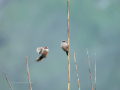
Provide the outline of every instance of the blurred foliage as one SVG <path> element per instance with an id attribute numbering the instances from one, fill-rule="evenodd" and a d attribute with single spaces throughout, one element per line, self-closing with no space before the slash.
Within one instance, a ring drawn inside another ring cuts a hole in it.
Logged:
<path id="1" fill-rule="evenodd" d="M 67 89 L 67 57 L 65 53 L 61 48 L 61 40 L 67 40 L 67 2 L 64 0 L 4 0 L 0 0 L 0 82 L 0 90 L 5 90 L 10 89 L 8 84 L 4 76 L 3 71 L 5 71 L 8 78 L 10 82 L 28 82 L 26 66 L 25 57 L 28 56 L 28 61 L 30 76 L 32 84 L 32 89 L 35 90 L 39 89 L 40 90 L 56 90 Z M 94 54 L 96 49 L 97 55 L 97 89 L 117 90 L 120 89 L 119 82 L 120 84 L 120 64 L 119 66 L 120 60 L 120 47 L 119 49 L 120 43 L 120 17 L 119 19 L 120 11 L 120 0 L 91 0 L 93 1 L 85 0 L 70 0 L 70 44 L 70 52 L 71 74 L 71 90 L 78 90 L 77 84 L 77 80 L 74 62 L 73 55 L 73 49 L 76 53 L 76 58 L 78 67 L 78 71 L 80 82 L 81 90 L 86 90 L 91 89 L 89 72 L 88 68 L 88 64 L 86 52 L 86 47 L 88 49 L 90 60 L 92 74 L 93 84 L 94 86 Z M 49 47 L 49 52 L 46 59 L 38 63 L 34 61 L 39 56 L 36 51 L 36 48 L 41 46 L 45 47 L 45 46 Z M 29 84 L 13 84 L 11 83 L 13 90 L 22 90 L 29 89 Z"/>

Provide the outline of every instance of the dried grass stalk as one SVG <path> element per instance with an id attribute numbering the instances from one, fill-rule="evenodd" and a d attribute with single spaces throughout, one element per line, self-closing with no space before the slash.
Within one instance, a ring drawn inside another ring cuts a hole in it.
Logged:
<path id="1" fill-rule="evenodd" d="M 95 52 L 95 90 L 96 90 L 96 50 Z"/>
<path id="2" fill-rule="evenodd" d="M 10 84 L 8 79 L 5 73 L 6 72 L 3 72 L 8 83 L 11 89 L 12 90 L 13 90 L 11 85 Z"/>
<path id="3" fill-rule="evenodd" d="M 68 90 L 70 90 L 70 64 L 69 51 L 69 0 L 67 0 L 67 27 L 68 39 Z"/>
<path id="4" fill-rule="evenodd" d="M 28 61 L 26 56 L 26 60 L 27 72 L 28 76 L 29 86 L 30 90 L 32 90 L 31 85 L 29 73 Z"/>
<path id="5" fill-rule="evenodd" d="M 78 86 L 79 90 L 80 90 L 80 87 L 78 74 L 76 61 L 75 54 L 75 52 L 73 50 L 74 55 L 74 59 L 75 63 L 76 71 L 78 83 Z"/>
<path id="6" fill-rule="evenodd" d="M 91 84 L 92 90 L 93 90 L 92 79 L 92 77 L 91 72 L 89 59 L 88 52 L 87 48 L 86 47 L 87 53 L 87 55 L 89 67 L 90 77 Z"/>

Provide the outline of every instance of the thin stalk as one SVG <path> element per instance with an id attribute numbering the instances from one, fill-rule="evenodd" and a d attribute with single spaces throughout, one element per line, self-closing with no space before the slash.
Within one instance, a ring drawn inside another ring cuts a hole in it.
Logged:
<path id="1" fill-rule="evenodd" d="M 29 85 L 30 90 L 32 90 L 31 85 L 29 73 L 28 61 L 26 56 L 26 60 L 27 72 L 28 77 Z"/>
<path id="2" fill-rule="evenodd" d="M 96 90 L 96 49 L 95 51 L 95 90 Z"/>
<path id="3" fill-rule="evenodd" d="M 75 63 L 76 71 L 78 83 L 78 86 L 79 90 L 80 90 L 80 87 L 78 74 L 76 61 L 75 54 L 75 52 L 73 50 L 74 55 L 74 59 Z"/>
<path id="4" fill-rule="evenodd" d="M 70 64 L 69 51 L 69 0 L 67 0 L 67 27 L 68 39 L 68 90 L 70 90 Z"/>
<path id="5" fill-rule="evenodd" d="M 86 47 L 87 53 L 87 55 L 89 67 L 90 77 L 91 84 L 92 90 L 93 90 L 92 79 L 92 77 L 91 72 L 89 59 L 88 52 L 87 48 Z"/>
<path id="6" fill-rule="evenodd" d="M 10 84 L 8 79 L 4 71 L 3 72 L 8 83 L 11 89 L 12 90 L 13 90 L 11 85 Z"/>

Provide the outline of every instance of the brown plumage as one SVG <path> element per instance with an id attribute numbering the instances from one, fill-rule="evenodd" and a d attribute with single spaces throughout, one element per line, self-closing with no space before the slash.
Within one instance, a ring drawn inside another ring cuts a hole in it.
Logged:
<path id="1" fill-rule="evenodd" d="M 36 62 L 42 61 L 43 58 L 46 58 L 46 56 L 49 50 L 48 47 L 42 48 L 44 47 L 38 47 L 36 51 L 40 54 L 41 54 L 40 57 L 38 57 L 36 61 L 38 61 Z"/>

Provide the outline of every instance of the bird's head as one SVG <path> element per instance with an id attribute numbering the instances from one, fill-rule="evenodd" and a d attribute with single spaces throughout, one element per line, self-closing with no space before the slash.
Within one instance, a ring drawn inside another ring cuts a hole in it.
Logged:
<path id="1" fill-rule="evenodd" d="M 66 41 L 62 41 L 62 43 L 66 43 Z"/>
<path id="2" fill-rule="evenodd" d="M 45 47 L 44 50 L 48 52 L 49 51 L 48 47 Z"/>
<path id="3" fill-rule="evenodd" d="M 46 49 L 48 49 L 48 47 L 43 48 Z"/>

